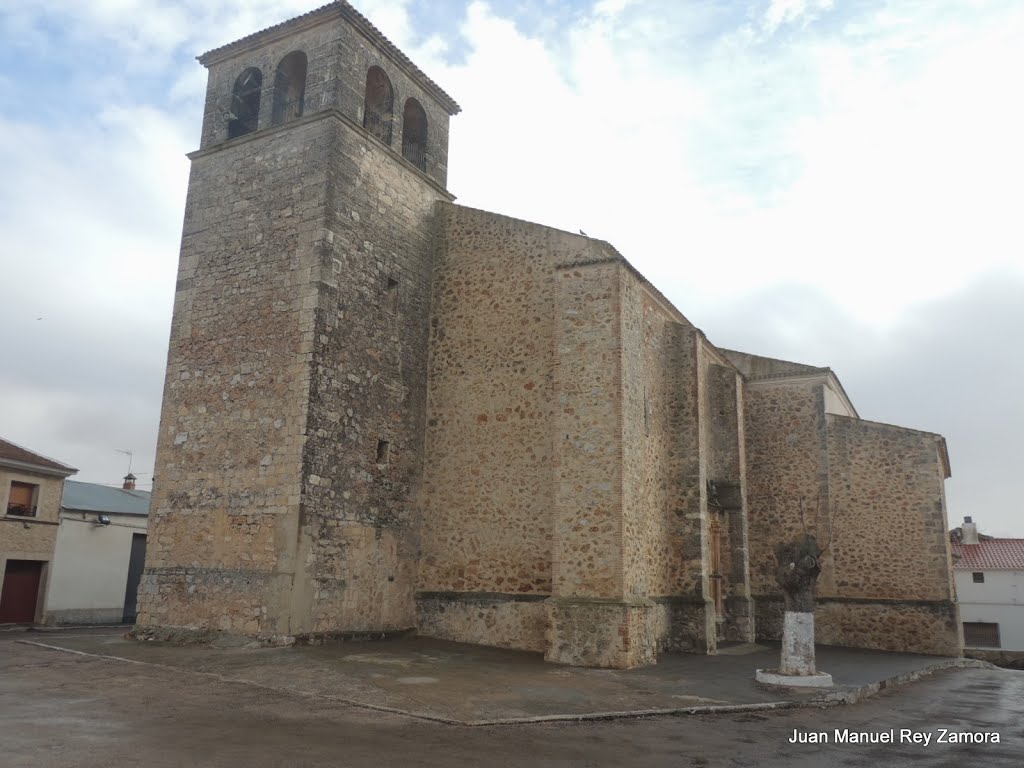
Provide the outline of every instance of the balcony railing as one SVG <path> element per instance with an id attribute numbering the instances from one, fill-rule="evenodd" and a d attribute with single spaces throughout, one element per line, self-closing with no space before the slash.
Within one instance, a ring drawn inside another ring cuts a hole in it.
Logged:
<path id="1" fill-rule="evenodd" d="M 426 162 L 427 152 L 424 146 L 417 144 L 405 144 L 402 149 L 402 153 L 405 158 L 415 166 L 421 170 L 426 171 Z"/>
<path id="2" fill-rule="evenodd" d="M 8 503 L 6 513 L 8 516 L 31 517 L 35 517 L 36 515 L 37 508 L 38 507 L 12 503 Z"/>

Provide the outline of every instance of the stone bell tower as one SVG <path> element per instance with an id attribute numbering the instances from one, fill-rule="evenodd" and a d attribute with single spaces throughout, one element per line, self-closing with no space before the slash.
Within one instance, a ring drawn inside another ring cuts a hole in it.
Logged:
<path id="1" fill-rule="evenodd" d="M 198 60 L 210 70 L 201 140 L 191 165 L 161 419 L 146 568 L 139 599 L 138 629 L 222 630 L 273 639 L 320 633 L 377 632 L 413 628 L 417 526 L 412 502 L 420 476 L 426 392 L 427 339 L 435 202 L 452 199 L 446 190 L 448 120 L 460 107 L 348 3 L 336 2 L 202 55 Z"/>

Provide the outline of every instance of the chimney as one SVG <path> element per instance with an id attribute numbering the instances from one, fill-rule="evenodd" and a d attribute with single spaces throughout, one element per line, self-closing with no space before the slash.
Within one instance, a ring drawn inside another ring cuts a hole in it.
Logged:
<path id="1" fill-rule="evenodd" d="M 130 473 L 125 476 L 122 488 L 125 490 L 136 490 L 136 476 Z"/>
<path id="2" fill-rule="evenodd" d="M 977 527 L 972 521 L 972 517 L 968 516 L 964 518 L 964 522 L 961 528 L 961 542 L 966 545 L 974 544 L 978 544 L 979 542 Z"/>

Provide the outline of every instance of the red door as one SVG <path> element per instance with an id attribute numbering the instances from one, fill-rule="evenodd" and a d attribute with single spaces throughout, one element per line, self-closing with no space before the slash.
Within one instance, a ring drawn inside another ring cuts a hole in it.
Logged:
<path id="1" fill-rule="evenodd" d="M 0 596 L 0 622 L 31 623 L 35 620 L 43 563 L 39 561 L 15 560 L 8 560 L 5 568 L 2 592 Z"/>

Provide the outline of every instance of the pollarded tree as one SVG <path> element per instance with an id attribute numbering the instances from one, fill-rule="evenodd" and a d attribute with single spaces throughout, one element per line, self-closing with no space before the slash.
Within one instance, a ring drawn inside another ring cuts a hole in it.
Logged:
<path id="1" fill-rule="evenodd" d="M 816 537 L 807 530 L 803 497 L 799 502 L 803 533 L 791 541 L 778 543 L 774 548 L 777 566 L 775 578 L 783 594 L 785 611 L 783 629 L 780 675 L 807 676 L 816 675 L 814 637 L 814 616 L 817 580 L 821 572 L 821 557 L 830 546 L 835 517 L 834 510 L 828 540 L 824 547 L 819 546 Z M 820 510 L 820 500 L 816 512 Z"/>

